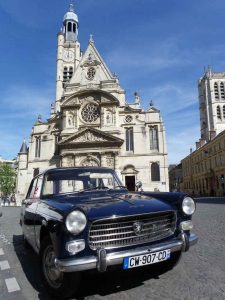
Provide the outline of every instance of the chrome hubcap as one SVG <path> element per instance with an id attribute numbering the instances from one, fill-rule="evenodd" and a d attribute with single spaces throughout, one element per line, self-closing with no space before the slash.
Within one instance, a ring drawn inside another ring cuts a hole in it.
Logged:
<path id="1" fill-rule="evenodd" d="M 58 288 L 61 286 L 63 278 L 63 273 L 57 269 L 54 262 L 55 256 L 53 248 L 51 245 L 48 245 L 44 251 L 42 265 L 43 263 L 43 268 L 44 274 L 50 286 L 54 288 Z"/>

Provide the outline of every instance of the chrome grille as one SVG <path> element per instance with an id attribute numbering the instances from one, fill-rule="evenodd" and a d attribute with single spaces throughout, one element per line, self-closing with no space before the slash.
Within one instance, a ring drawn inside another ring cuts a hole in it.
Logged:
<path id="1" fill-rule="evenodd" d="M 176 226 L 176 213 L 173 211 L 168 211 L 164 212 L 140 215 L 121 217 L 113 219 L 106 219 L 95 221 L 92 223 L 89 234 L 89 245 L 91 249 L 96 249 L 101 247 L 106 249 L 118 247 L 122 247 L 156 241 L 170 236 L 174 233 Z M 134 223 L 141 223 L 142 229 L 137 235 L 134 230 Z"/>

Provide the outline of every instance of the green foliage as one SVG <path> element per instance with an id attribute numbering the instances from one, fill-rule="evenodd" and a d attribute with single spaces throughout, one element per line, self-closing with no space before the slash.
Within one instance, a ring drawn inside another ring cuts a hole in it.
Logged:
<path id="1" fill-rule="evenodd" d="M 16 182 L 16 174 L 13 168 L 9 165 L 5 163 L 1 163 L 0 166 L 0 189 L 1 193 L 5 196 L 10 195 L 13 191 L 14 193 Z"/>

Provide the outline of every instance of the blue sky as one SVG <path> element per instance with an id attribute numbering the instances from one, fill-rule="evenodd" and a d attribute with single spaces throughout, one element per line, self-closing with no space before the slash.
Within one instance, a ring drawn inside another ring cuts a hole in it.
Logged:
<path id="1" fill-rule="evenodd" d="M 94 35 L 95 45 L 112 72 L 118 74 L 121 85 L 126 91 L 127 102 L 133 102 L 133 92 L 138 91 L 142 100 L 142 105 L 145 109 L 149 107 L 149 102 L 153 100 L 154 106 L 160 109 L 166 129 L 169 159 L 169 163 L 179 163 L 182 158 L 189 154 L 190 148 L 195 148 L 195 141 L 200 138 L 197 81 L 203 74 L 204 68 L 211 64 L 213 71 L 225 71 L 225 0 L 220 0 L 118 0 L 77 0 L 74 5 L 80 21 L 79 38 L 82 50 L 86 49 L 90 34 Z M 50 105 L 55 99 L 55 79 L 57 34 L 61 26 L 64 13 L 67 11 L 69 0 L 0 0 L 0 89 L 1 93 L 0 102 L 0 155 L 6 159 L 10 159 L 16 156 L 24 138 L 28 140 L 32 127 L 39 113 L 44 119 L 49 117 Z"/>

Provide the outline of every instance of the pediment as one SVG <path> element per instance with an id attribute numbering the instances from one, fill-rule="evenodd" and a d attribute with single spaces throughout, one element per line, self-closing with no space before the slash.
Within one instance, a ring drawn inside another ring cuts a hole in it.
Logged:
<path id="1" fill-rule="evenodd" d="M 161 112 L 159 110 L 152 106 L 147 110 L 147 112 L 151 112 L 156 113 Z"/>
<path id="2" fill-rule="evenodd" d="M 58 143 L 59 146 L 83 146 L 81 147 L 87 146 L 87 147 L 91 145 L 110 146 L 110 145 L 114 146 L 118 146 L 122 145 L 123 141 L 122 139 L 113 136 L 109 134 L 107 134 L 99 130 L 91 128 L 84 128 L 76 133 L 69 136 Z"/>
<path id="3" fill-rule="evenodd" d="M 70 81 L 67 85 L 68 88 L 74 85 L 78 85 L 81 89 L 83 85 L 89 88 L 93 86 L 100 86 L 102 82 L 106 82 L 113 84 L 115 88 L 119 88 L 118 80 L 116 76 L 112 74 L 101 56 L 97 50 L 93 42 L 89 42 L 87 49 L 84 53 L 81 60 L 72 77 Z"/>
<path id="4" fill-rule="evenodd" d="M 116 97 L 109 93 L 104 91 L 94 90 L 89 90 L 87 91 L 80 91 L 72 95 L 68 98 L 64 100 L 61 106 L 62 108 L 65 107 L 75 107 L 75 106 L 79 107 L 81 104 L 91 102 L 97 102 L 98 104 L 105 105 L 110 105 L 114 104 L 118 105 L 119 103 L 118 99 Z"/>

